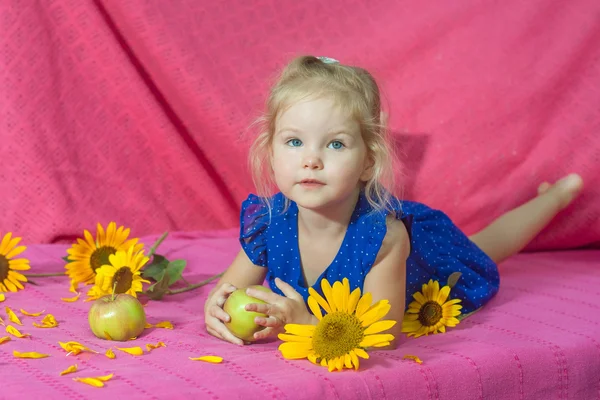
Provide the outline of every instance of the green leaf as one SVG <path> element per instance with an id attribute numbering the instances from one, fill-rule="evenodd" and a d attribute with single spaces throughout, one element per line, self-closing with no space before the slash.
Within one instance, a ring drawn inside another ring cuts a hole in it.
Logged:
<path id="1" fill-rule="evenodd" d="M 447 285 L 451 288 L 455 286 L 459 278 L 461 277 L 462 273 L 460 272 L 454 272 L 449 276 L 447 281 Z"/>
<path id="2" fill-rule="evenodd" d="M 154 255 L 152 262 L 143 268 L 141 274 L 143 278 L 148 279 L 152 279 L 157 282 L 161 281 L 165 275 L 169 262 L 166 258 L 160 255 Z"/>
<path id="3" fill-rule="evenodd" d="M 72 261 L 68 258 L 68 254 L 67 256 L 62 257 L 62 261 L 63 259 L 66 263 L 70 263 Z"/>
<path id="4" fill-rule="evenodd" d="M 170 286 L 177 282 L 182 277 L 182 273 L 186 266 L 186 261 L 181 259 L 173 261 L 169 263 L 166 270 L 168 278 L 169 286 Z"/>

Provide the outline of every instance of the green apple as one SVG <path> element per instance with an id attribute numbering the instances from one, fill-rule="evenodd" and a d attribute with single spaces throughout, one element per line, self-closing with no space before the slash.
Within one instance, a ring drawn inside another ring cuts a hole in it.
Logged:
<path id="1" fill-rule="evenodd" d="M 254 322 L 255 317 L 266 317 L 266 314 L 255 312 L 245 310 L 246 304 L 254 303 L 265 304 L 265 302 L 250 296 L 246 295 L 246 288 L 238 289 L 231 293 L 227 299 L 223 307 L 224 311 L 230 316 L 230 321 L 225 323 L 226 326 L 232 334 L 241 339 L 247 341 L 254 341 L 254 334 L 265 327 L 258 325 Z M 251 288 L 262 290 L 266 292 L 271 292 L 270 288 L 260 285 L 252 285 Z"/>
<path id="2" fill-rule="evenodd" d="M 125 293 L 103 296 L 96 300 L 91 307 L 88 314 L 88 321 L 91 329 L 95 336 L 99 338 L 120 341 L 126 341 L 142 333 L 146 324 L 146 319 L 145 310 L 137 298 Z"/>

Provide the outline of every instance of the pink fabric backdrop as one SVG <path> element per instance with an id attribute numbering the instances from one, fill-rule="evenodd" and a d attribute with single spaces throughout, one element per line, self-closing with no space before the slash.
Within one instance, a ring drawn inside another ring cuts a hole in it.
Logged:
<path id="1" fill-rule="evenodd" d="M 224 399 L 328 399 L 481 400 L 558 399 L 589 400 L 600 398 L 600 250 L 519 254 L 501 265 L 502 289 L 489 304 L 445 334 L 411 339 L 402 336 L 399 349 L 392 351 L 373 351 L 369 360 L 361 362 L 361 370 L 329 373 L 326 368 L 315 366 L 307 360 L 284 360 L 277 349 L 279 340 L 238 347 L 208 336 L 204 329 L 203 304 L 213 285 L 148 303 L 145 309 L 150 323 L 168 320 L 174 324 L 174 330 L 150 328 L 137 339 L 123 344 L 95 338 L 89 329 L 87 318 L 90 302 L 65 303 L 59 298 L 69 296 L 68 281 L 65 277 L 37 279 L 38 286 L 28 284 L 24 291 L 8 294 L 0 309 L 0 316 L 8 322 L 4 306 L 9 306 L 20 315 L 19 308 L 32 312 L 44 310 L 56 316 L 59 326 L 50 330 L 32 327 L 43 317 L 22 317 L 23 326 L 17 328 L 33 336 L 0 344 L 0 399 Z M 223 270 L 231 261 L 238 245 L 235 232 L 173 233 L 160 249 L 170 259 L 184 258 L 189 262 L 184 275 L 189 282 L 199 282 Z M 26 252 L 36 272 L 53 272 L 61 269 L 66 245 L 31 245 Z M 73 340 L 102 353 L 67 356 L 57 343 Z M 136 357 L 118 351 L 113 347 L 142 346 L 163 341 L 167 346 Z M 106 375 L 115 374 L 104 388 L 94 388 L 75 381 L 71 378 Z M 43 359 L 14 359 L 13 350 L 42 352 L 51 356 Z M 224 358 L 223 364 L 208 364 L 187 359 L 203 355 L 218 355 Z M 59 372 L 76 363 L 80 370 L 75 374 L 59 376 Z M 423 359 L 423 365 L 402 358 L 406 355 L 415 355 Z M 102 355 L 111 346 L 118 357 L 112 360 Z M 141 238 L 147 247 L 156 237 Z"/>
<path id="2" fill-rule="evenodd" d="M 0 7 L 0 232 L 13 231 L 30 243 L 63 241 L 81 235 L 82 229 L 115 220 L 142 235 L 170 230 L 192 230 L 236 227 L 240 202 L 253 189 L 245 163 L 248 138 L 242 135 L 262 106 L 267 87 L 276 70 L 293 56 L 302 53 L 326 55 L 371 69 L 380 81 L 391 116 L 391 128 L 406 171 L 400 180 L 404 196 L 444 210 L 470 234 L 503 212 L 535 195 L 537 185 L 544 179 L 553 180 L 570 171 L 579 171 L 588 183 L 583 196 L 528 248 L 537 249 L 578 247 L 600 242 L 600 134 L 600 87 L 600 3 L 595 0 L 550 1 L 373 1 L 309 0 L 303 2 L 162 0 L 78 1 L 57 0 L 46 2 L 3 0 Z"/>

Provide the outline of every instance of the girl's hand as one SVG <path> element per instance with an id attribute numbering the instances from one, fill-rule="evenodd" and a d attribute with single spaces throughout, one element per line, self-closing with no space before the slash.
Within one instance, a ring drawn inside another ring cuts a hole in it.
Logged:
<path id="1" fill-rule="evenodd" d="M 210 334 L 218 338 L 240 346 L 244 344 L 243 340 L 239 339 L 230 332 L 224 324 L 224 322 L 229 322 L 230 316 L 223 310 L 223 306 L 227 298 L 237 288 L 232 285 L 227 283 L 224 283 L 215 289 L 214 293 L 209 297 L 205 304 L 204 310 L 206 331 Z"/>
<path id="2" fill-rule="evenodd" d="M 266 304 L 250 303 L 245 306 L 246 310 L 265 314 L 269 317 L 256 317 L 254 322 L 266 328 L 254 334 L 254 339 L 262 339 L 283 332 L 285 324 L 293 323 L 296 324 L 315 324 L 318 320 L 308 311 L 303 298 L 293 287 L 276 277 L 275 282 L 276 286 L 284 293 L 285 297 L 274 293 L 265 292 L 261 290 L 249 288 L 245 291 L 247 295 L 266 302 Z"/>

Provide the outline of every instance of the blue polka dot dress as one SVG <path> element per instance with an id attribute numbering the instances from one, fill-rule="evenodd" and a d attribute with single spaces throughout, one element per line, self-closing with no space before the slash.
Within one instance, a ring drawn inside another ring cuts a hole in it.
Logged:
<path id="1" fill-rule="evenodd" d="M 452 222 L 444 213 L 419 203 L 394 199 L 395 217 L 404 222 L 411 240 L 411 251 L 407 261 L 406 306 L 412 301 L 412 295 L 431 279 L 440 281 L 440 286 L 445 285 L 450 274 L 458 271 L 463 273 L 451 292 L 451 297 L 462 299 L 463 314 L 476 310 L 483 305 L 497 293 L 499 286 L 499 276 L 496 264 L 463 233 Z M 282 294 L 273 281 L 277 277 L 293 286 L 307 301 L 308 289 L 301 267 L 298 243 L 298 207 L 292 200 L 286 209 L 286 198 L 279 192 L 272 197 L 270 209 L 261 198 L 251 194 L 242 204 L 241 216 L 240 243 L 251 261 L 256 265 L 268 268 L 266 278 L 273 292 Z M 363 291 L 364 281 L 374 262 L 386 233 L 386 213 L 374 211 L 362 192 L 358 200 L 341 246 L 335 258 L 317 280 L 313 288 L 321 295 L 320 280 L 325 278 L 331 283 L 348 277 L 351 291 L 358 287 Z"/>

